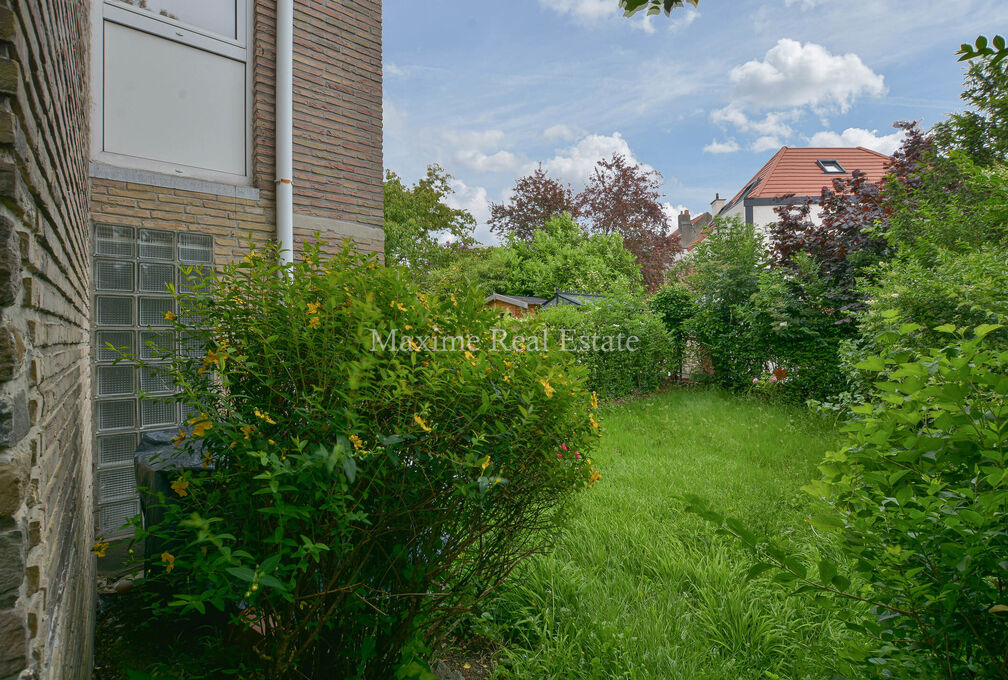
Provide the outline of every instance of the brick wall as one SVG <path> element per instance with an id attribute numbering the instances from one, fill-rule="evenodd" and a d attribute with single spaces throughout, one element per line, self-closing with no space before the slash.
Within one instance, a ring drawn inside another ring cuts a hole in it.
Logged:
<path id="1" fill-rule="evenodd" d="M 317 232 L 335 246 L 344 238 L 351 238 L 360 250 L 379 253 L 384 249 L 383 220 L 381 0 L 296 0 L 294 38 L 294 188 L 295 240 L 300 244 Z M 93 178 L 92 210 L 95 222 L 214 233 L 218 260 L 226 262 L 241 251 L 250 235 L 255 242 L 275 237 L 275 70 L 276 0 L 254 0 L 252 49 L 253 71 L 252 98 L 252 184 L 259 192 L 258 199 L 240 199 L 218 194 L 157 187 L 135 182 Z"/>
<path id="2" fill-rule="evenodd" d="M 294 202 L 296 235 L 301 239 L 323 226 L 334 232 L 351 232 L 359 240 L 382 244 L 383 208 L 381 0 L 295 0 L 294 53 Z M 275 101 L 274 97 L 276 4 L 273 0 L 255 0 L 254 38 L 253 169 L 256 185 L 263 189 L 263 197 L 271 199 L 274 168 Z"/>
<path id="3" fill-rule="evenodd" d="M 0 0 L 0 447 L 0 678 L 9 678 L 27 667 L 34 677 L 68 680 L 90 677 L 94 597 L 94 559 L 89 550 L 93 541 L 90 430 L 88 199 L 88 98 L 80 84 L 88 82 L 88 3 L 59 0 Z"/>

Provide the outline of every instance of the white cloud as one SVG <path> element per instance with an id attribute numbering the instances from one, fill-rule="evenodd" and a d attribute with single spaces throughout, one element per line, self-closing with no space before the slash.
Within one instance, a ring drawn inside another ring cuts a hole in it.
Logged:
<path id="1" fill-rule="evenodd" d="M 711 121 L 723 125 L 729 124 L 744 132 L 749 132 L 766 136 L 789 136 L 794 132 L 788 122 L 795 120 L 800 116 L 800 110 L 795 109 L 788 111 L 769 112 L 761 119 L 752 120 L 735 104 L 730 104 L 724 108 L 716 110 L 711 113 Z"/>
<path id="2" fill-rule="evenodd" d="M 487 189 L 480 186 L 470 186 L 460 179 L 453 178 L 449 184 L 455 192 L 446 198 L 445 202 L 451 207 L 457 209 L 464 209 L 474 216 L 477 222 L 476 237 L 482 242 L 486 243 L 494 241 L 486 224 L 490 215 L 490 203 Z"/>
<path id="3" fill-rule="evenodd" d="M 810 9 L 827 2 L 827 0 L 785 0 L 785 6 L 790 7 L 800 3 L 802 9 Z"/>
<path id="4" fill-rule="evenodd" d="M 539 0 L 541 6 L 555 11 L 561 14 L 570 15 L 582 22 L 592 22 L 602 18 L 619 15 L 618 3 L 613 0 Z"/>
<path id="5" fill-rule="evenodd" d="M 677 13 L 674 18 L 669 23 L 668 30 L 673 33 L 676 33 L 690 26 L 694 21 L 700 17 L 700 13 L 694 9 L 690 9 L 683 13 Z"/>
<path id="6" fill-rule="evenodd" d="M 777 150 L 783 145 L 779 138 L 771 135 L 766 135 L 757 138 L 750 147 L 751 151 L 756 152 L 762 152 L 770 150 Z"/>
<path id="7" fill-rule="evenodd" d="M 467 131 L 448 130 L 442 132 L 442 137 L 452 150 L 454 160 L 466 168 L 479 172 L 512 172 L 522 167 L 524 161 L 515 154 L 500 148 L 505 138 L 505 133 L 501 130 Z"/>
<path id="8" fill-rule="evenodd" d="M 716 154 L 731 153 L 739 151 L 740 147 L 734 139 L 729 139 L 723 142 L 718 141 L 715 139 L 703 148 L 703 152 L 708 153 Z"/>
<path id="9" fill-rule="evenodd" d="M 679 214 L 689 209 L 685 205 L 681 204 L 675 205 L 669 202 L 662 203 L 662 208 L 668 219 L 670 227 L 674 230 L 678 227 L 678 218 Z"/>
<path id="10" fill-rule="evenodd" d="M 868 130 L 860 128 L 847 128 L 841 133 L 829 131 L 822 131 L 815 134 L 809 139 L 809 145 L 816 147 L 847 147 L 860 146 L 874 150 L 890 156 L 900 145 L 904 136 L 902 130 L 887 135 L 879 136 L 877 130 Z"/>
<path id="11" fill-rule="evenodd" d="M 576 138 L 579 133 L 572 127 L 565 124 L 556 124 L 543 131 L 543 136 L 547 141 L 554 142 L 561 142 L 570 141 Z"/>
<path id="12" fill-rule="evenodd" d="M 820 45 L 811 42 L 804 44 L 794 40 L 783 38 L 767 52 L 762 61 L 752 60 L 732 69 L 728 77 L 734 83 L 736 96 L 757 108 L 784 108 L 809 106 L 818 112 L 826 111 L 828 107 L 835 107 L 842 113 L 846 112 L 855 98 L 861 95 L 880 96 L 886 92 L 883 76 L 875 73 L 855 54 L 833 55 Z"/>
<path id="13" fill-rule="evenodd" d="M 396 65 L 394 62 L 389 61 L 383 63 L 383 75 L 387 77 L 395 77 L 405 75 L 405 71 Z"/>
<path id="14" fill-rule="evenodd" d="M 615 132 L 611 135 L 588 135 L 571 147 L 561 150 L 552 158 L 542 164 L 551 173 L 579 187 L 586 183 L 599 160 L 611 158 L 615 154 L 622 154 L 632 163 L 639 164 L 646 170 L 652 170 L 651 166 L 640 164 L 634 156 L 628 144 L 619 132 Z"/>

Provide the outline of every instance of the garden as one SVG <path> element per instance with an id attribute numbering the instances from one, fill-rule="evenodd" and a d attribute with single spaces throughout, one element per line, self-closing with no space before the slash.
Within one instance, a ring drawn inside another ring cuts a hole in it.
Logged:
<path id="1" fill-rule="evenodd" d="M 475 245 L 472 215 L 447 206 L 451 178 L 436 165 L 412 187 L 390 172 L 386 180 L 387 266 L 346 246 L 334 257 L 314 245 L 295 264 L 284 264 L 275 248 L 250 249 L 244 260 L 209 274 L 195 272 L 169 321 L 191 351 L 158 356 L 190 417 L 174 441 L 199 463 L 173 475 L 169 488 L 151 496 L 165 519 L 136 526 L 137 540 L 158 548 L 141 556 L 144 578 L 125 594 L 102 601 L 95 676 L 99 678 L 638 678 L 1008 678 L 1008 123 L 1008 61 L 977 42 L 962 96 L 968 109 L 927 130 L 902 122 L 903 142 L 880 185 L 857 173 L 822 192 L 818 221 L 805 203 L 784 206 L 768 235 L 740 222 L 716 221 L 689 254 L 682 254 L 659 206 L 658 177 L 618 156 L 600 161 L 592 182 L 577 196 L 540 168 L 518 182 L 508 203 L 493 206 L 491 221 L 502 245 Z M 559 289 L 599 292 L 600 302 L 503 319 L 483 302 L 490 292 L 543 296 Z M 492 336 L 558 338 L 565 333 L 638 337 L 634 353 L 508 342 L 506 351 L 485 351 Z M 395 328 L 416 337 L 470 338 L 454 351 L 372 344 Z"/>

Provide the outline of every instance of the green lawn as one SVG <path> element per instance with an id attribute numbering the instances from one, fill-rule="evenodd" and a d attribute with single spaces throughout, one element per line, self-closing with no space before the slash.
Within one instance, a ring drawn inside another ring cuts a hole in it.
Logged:
<path id="1" fill-rule="evenodd" d="M 837 651 L 846 644 L 843 630 L 800 597 L 791 597 L 771 583 L 743 581 L 751 558 L 729 538 L 718 536 L 701 518 L 685 513 L 674 495 L 693 492 L 764 532 L 783 537 L 804 550 L 830 543 L 807 522 L 813 505 L 799 487 L 817 475 L 815 467 L 825 451 L 837 444 L 837 435 L 805 410 L 752 403 L 712 391 L 672 391 L 633 403 L 602 408 L 604 434 L 593 459 L 605 477 L 579 497 L 555 551 L 530 563 L 513 582 L 521 582 L 496 602 L 492 613 L 503 645 L 497 678 L 725 679 L 729 680 L 835 678 Z"/>

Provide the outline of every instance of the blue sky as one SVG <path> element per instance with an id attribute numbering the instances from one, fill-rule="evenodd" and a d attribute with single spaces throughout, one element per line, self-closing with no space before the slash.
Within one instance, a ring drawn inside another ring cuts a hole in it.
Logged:
<path id="1" fill-rule="evenodd" d="M 698 10 L 677 10 L 672 17 L 623 19 L 614 0 L 384 0 L 385 166 L 412 182 L 423 174 L 427 163 L 438 162 L 455 177 L 453 203 L 470 210 L 481 223 L 476 235 L 486 243 L 494 241 L 484 225 L 489 201 L 504 201 L 515 179 L 542 162 L 552 174 L 579 189 L 597 159 L 619 151 L 663 173 L 669 213 L 686 206 L 695 215 L 707 209 L 716 192 L 732 196 L 780 146 L 868 146 L 889 153 L 899 143 L 890 125 L 897 119 L 915 119 L 928 126 L 959 107 L 963 68 L 954 55 L 959 44 L 1008 26 L 1008 3 L 1003 0 L 701 0 Z"/>

